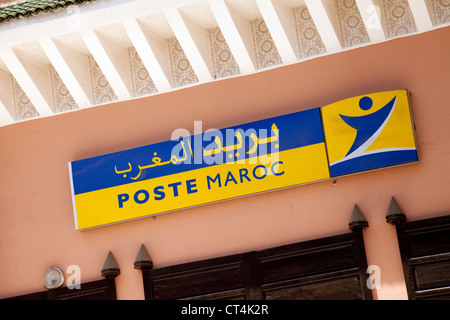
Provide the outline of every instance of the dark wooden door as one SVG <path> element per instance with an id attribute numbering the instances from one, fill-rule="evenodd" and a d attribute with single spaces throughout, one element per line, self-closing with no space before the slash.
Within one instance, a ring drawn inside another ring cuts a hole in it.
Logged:
<path id="1" fill-rule="evenodd" d="M 290 299 L 372 299 L 371 292 L 366 285 L 367 277 L 367 266 L 362 235 L 362 230 L 350 233 L 256 251 L 188 263 L 156 269 L 142 268 L 146 299 L 268 299 Z"/>
<path id="2" fill-rule="evenodd" d="M 409 299 L 450 299 L 450 216 L 443 216 L 443 217 L 400 223 L 396 226 L 404 273 Z"/>

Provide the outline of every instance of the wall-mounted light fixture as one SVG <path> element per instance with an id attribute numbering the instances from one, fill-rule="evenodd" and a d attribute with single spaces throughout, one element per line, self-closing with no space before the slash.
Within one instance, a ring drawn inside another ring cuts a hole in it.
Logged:
<path id="1" fill-rule="evenodd" d="M 52 267 L 48 269 L 47 269 L 44 275 L 43 279 L 45 286 L 49 289 L 54 289 L 59 287 L 63 284 L 64 280 L 64 276 L 62 271 L 58 268 L 56 267 Z"/>

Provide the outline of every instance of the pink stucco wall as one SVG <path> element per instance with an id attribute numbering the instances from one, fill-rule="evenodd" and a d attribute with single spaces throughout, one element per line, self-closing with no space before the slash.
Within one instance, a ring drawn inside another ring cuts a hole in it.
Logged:
<path id="1" fill-rule="evenodd" d="M 450 111 L 448 99 L 450 60 L 449 27 L 356 49 L 250 75 L 217 81 L 172 92 L 0 127 L 0 298 L 44 290 L 42 278 L 47 267 L 57 266 L 64 271 L 70 265 L 79 265 L 83 282 L 101 279 L 100 272 L 108 251 L 112 251 L 122 272 L 116 280 L 118 299 L 143 299 L 141 271 L 133 269 L 133 262 L 142 243 L 146 245 L 156 267 L 259 249 L 347 232 L 348 222 L 355 202 L 360 208 L 370 224 L 364 235 L 368 264 L 381 267 L 381 288 L 373 293 L 376 299 L 407 299 L 399 253 L 394 227 L 384 221 L 391 196 L 395 196 L 410 221 L 448 214 L 450 207 L 449 183 L 450 143 Z M 204 129 L 225 127 L 319 106 L 361 94 L 407 88 L 410 92 L 421 163 L 339 178 L 335 186 L 328 181 L 218 203 L 81 232 L 75 230 L 67 162 L 167 140 L 175 128 L 185 128 L 193 132 L 194 120 L 202 120 Z"/>

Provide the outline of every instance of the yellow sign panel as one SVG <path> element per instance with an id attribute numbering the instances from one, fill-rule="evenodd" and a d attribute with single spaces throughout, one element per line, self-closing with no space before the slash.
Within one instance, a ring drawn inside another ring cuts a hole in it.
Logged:
<path id="1" fill-rule="evenodd" d="M 285 187 L 328 178 L 329 176 L 324 143 L 309 146 L 293 149 L 280 152 L 278 161 L 265 164 L 223 164 L 156 178 L 76 195 L 77 212 L 91 212 L 96 214 L 88 214 L 78 215 L 78 230 L 151 215 L 204 204 Z M 257 163 L 261 163 L 260 158 Z"/>

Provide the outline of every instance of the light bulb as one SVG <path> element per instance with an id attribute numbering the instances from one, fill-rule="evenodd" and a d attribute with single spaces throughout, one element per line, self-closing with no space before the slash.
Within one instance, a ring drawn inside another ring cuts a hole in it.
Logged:
<path id="1" fill-rule="evenodd" d="M 55 267 L 51 267 L 46 271 L 43 278 L 45 286 L 49 289 L 54 289 L 59 287 L 63 284 L 64 280 L 64 277 L 62 272 L 59 268 Z"/>

